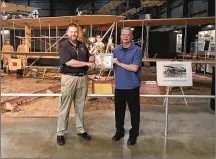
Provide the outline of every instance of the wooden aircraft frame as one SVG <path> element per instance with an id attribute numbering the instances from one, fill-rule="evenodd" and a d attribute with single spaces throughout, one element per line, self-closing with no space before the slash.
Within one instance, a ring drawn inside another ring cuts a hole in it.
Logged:
<path id="1" fill-rule="evenodd" d="M 188 18 L 181 18 L 159 19 L 150 19 L 128 20 L 123 20 L 124 18 L 123 16 L 101 15 L 85 15 L 81 16 L 77 16 L 55 17 L 33 18 L 18 19 L 14 19 L 6 20 L 2 22 L 2 28 L 11 28 L 15 31 L 16 28 L 25 28 L 25 37 L 17 37 L 20 38 L 25 38 L 26 44 L 30 46 L 30 39 L 33 38 L 44 39 L 48 39 L 50 47 L 43 52 L 35 52 L 17 53 L 17 55 L 25 54 L 27 56 L 47 57 L 50 58 L 54 56 L 58 57 L 58 52 L 51 52 L 51 48 L 57 44 L 61 39 L 66 38 L 66 34 L 60 37 L 56 33 L 56 37 L 50 37 L 50 29 L 55 27 L 57 31 L 58 28 L 66 28 L 69 23 L 74 22 L 82 26 L 90 26 L 91 30 L 93 25 L 99 25 L 106 26 L 111 25 L 107 32 L 111 30 L 111 35 L 112 35 L 114 27 L 116 31 L 116 35 L 115 46 L 117 46 L 117 28 L 127 26 L 142 26 L 142 37 L 141 42 L 143 47 L 143 34 L 145 26 L 159 26 L 166 25 L 164 26 L 177 25 L 185 25 L 185 32 L 187 32 L 187 25 L 192 25 L 211 24 L 215 23 L 215 17 Z M 31 37 L 31 29 L 39 29 L 46 28 L 49 27 L 49 36 Z M 56 41 L 52 46 L 50 42 L 52 38 L 56 38 Z M 2 52 L 4 54 L 14 54 L 12 51 L 12 53 Z M 147 32 L 147 45 L 148 43 L 148 30 Z M 186 35 L 184 40 L 186 43 Z M 186 52 L 186 48 L 184 48 L 184 52 Z M 145 55 L 148 59 L 148 54 Z M 105 37 L 104 35 L 102 39 Z M 148 49 L 147 52 L 148 53 Z"/>

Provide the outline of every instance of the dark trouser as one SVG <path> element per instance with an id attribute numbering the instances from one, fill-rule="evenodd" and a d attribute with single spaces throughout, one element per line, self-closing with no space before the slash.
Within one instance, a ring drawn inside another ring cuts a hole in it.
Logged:
<path id="1" fill-rule="evenodd" d="M 131 116 L 131 125 L 132 127 L 129 132 L 130 136 L 130 137 L 135 138 L 139 135 L 140 114 L 140 97 L 139 88 L 135 88 L 137 89 L 124 90 L 120 89 L 115 89 L 115 112 L 116 128 L 116 132 L 121 134 L 124 133 L 124 124 L 126 105 L 126 101 L 128 104 L 129 109 Z"/>

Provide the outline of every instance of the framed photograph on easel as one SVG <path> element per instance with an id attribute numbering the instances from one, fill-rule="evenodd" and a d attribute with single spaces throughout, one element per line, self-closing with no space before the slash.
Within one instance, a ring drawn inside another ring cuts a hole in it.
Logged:
<path id="1" fill-rule="evenodd" d="M 191 62 L 186 61 L 188 62 L 174 61 L 160 61 L 162 62 L 157 62 L 157 81 L 159 86 L 171 86 L 169 87 L 176 86 L 180 86 L 178 87 L 187 86 L 192 86 L 192 66 Z"/>

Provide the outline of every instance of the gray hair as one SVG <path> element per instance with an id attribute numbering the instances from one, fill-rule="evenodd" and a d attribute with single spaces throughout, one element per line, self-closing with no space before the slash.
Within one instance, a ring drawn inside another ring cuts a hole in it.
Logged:
<path id="1" fill-rule="evenodd" d="M 128 30 L 131 31 L 131 35 L 133 36 L 133 31 L 131 27 L 123 27 L 121 30 L 121 34 L 124 30 Z"/>

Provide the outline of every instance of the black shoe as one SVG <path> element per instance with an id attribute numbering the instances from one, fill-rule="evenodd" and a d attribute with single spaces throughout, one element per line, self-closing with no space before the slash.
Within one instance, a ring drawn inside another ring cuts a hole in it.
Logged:
<path id="1" fill-rule="evenodd" d="M 78 133 L 77 135 L 81 136 L 84 140 L 91 140 L 91 137 L 85 132 L 83 133 Z"/>
<path id="2" fill-rule="evenodd" d="M 60 145 L 64 145 L 65 144 L 65 140 L 64 136 L 58 136 L 57 134 L 57 143 Z"/>
<path id="3" fill-rule="evenodd" d="M 135 145 L 137 140 L 136 138 L 132 138 L 130 136 L 127 142 L 127 145 Z"/>
<path id="4" fill-rule="evenodd" d="M 124 138 L 124 134 L 120 133 L 116 133 L 112 138 L 113 141 L 119 141 L 123 136 Z"/>

